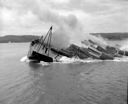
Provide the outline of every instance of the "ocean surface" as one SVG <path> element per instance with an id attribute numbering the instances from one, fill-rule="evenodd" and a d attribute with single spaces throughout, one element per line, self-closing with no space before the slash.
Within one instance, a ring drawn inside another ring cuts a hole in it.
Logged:
<path id="1" fill-rule="evenodd" d="M 29 44 L 27 43 L 7 43 L 5 44 L 0 44 L 0 104 L 127 104 L 127 90 L 128 68 L 128 60 L 124 59 L 117 60 L 113 61 L 99 61 L 95 60 L 91 61 L 85 60 L 86 61 L 63 62 L 48 64 L 42 62 L 42 63 L 38 64 L 30 63 L 32 62 L 23 61 L 23 57 L 26 56 L 27 52 L 28 52 Z"/>

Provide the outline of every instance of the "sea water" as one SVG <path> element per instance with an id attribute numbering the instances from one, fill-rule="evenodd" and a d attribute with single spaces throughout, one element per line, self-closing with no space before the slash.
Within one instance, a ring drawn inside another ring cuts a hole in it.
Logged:
<path id="1" fill-rule="evenodd" d="M 118 58 L 113 61 L 105 61 L 86 59 L 88 60 L 70 59 L 63 57 L 61 58 L 61 62 L 57 62 L 49 64 L 44 62 L 38 63 L 32 63 L 28 61 L 26 56 L 29 48 L 29 43 L 7 43 L 3 44 L 0 44 L 0 104 L 126 104 L 127 96 L 127 87 L 128 65 L 128 58 L 125 57 L 121 59 Z"/>

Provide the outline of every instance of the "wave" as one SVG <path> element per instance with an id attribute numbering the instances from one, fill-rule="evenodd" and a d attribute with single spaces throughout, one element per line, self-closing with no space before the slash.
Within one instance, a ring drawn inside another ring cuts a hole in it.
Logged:
<path id="1" fill-rule="evenodd" d="M 85 63 L 98 62 L 102 61 L 103 60 L 91 59 L 89 58 L 84 60 L 77 58 L 70 58 L 63 56 L 59 61 L 62 63 L 74 63 L 81 62 Z"/>
<path id="2" fill-rule="evenodd" d="M 86 63 L 95 63 L 107 61 L 106 62 L 108 61 L 113 62 L 128 62 L 128 57 L 116 58 L 113 60 L 104 60 L 94 59 L 90 59 L 90 58 L 82 60 L 83 59 L 75 58 L 69 58 L 64 56 L 62 57 L 57 61 L 59 62 L 53 62 L 53 64 L 57 64 L 55 63 L 60 64 L 70 64 L 74 63 L 72 64 Z M 20 61 L 22 62 L 26 62 L 27 63 L 32 62 L 26 57 L 28 56 L 23 56 L 25 57 L 22 57 Z M 41 61 L 40 64 L 43 66 L 47 66 L 51 64 L 46 62 L 45 62 Z"/>
<path id="3" fill-rule="evenodd" d="M 113 60 L 106 60 L 92 59 L 84 59 L 84 60 L 76 58 L 71 58 L 63 57 L 60 59 L 61 63 L 74 63 L 78 62 L 87 63 L 94 63 L 99 62 L 108 61 L 121 62 L 128 62 L 128 57 L 116 58 Z"/>
<path id="4" fill-rule="evenodd" d="M 25 56 L 21 58 L 20 61 L 20 62 L 24 62 L 29 63 L 33 61 L 29 60 L 27 56 Z M 42 66 L 46 66 L 51 65 L 49 63 L 41 61 L 42 62 L 40 62 Z"/>
<path id="5" fill-rule="evenodd" d="M 121 58 L 116 58 L 113 60 L 111 61 L 120 62 L 128 62 L 128 57 L 125 56 Z"/>
<path id="6" fill-rule="evenodd" d="M 23 62 L 30 62 L 30 60 L 26 57 L 28 56 L 25 56 L 21 58 L 20 61 Z"/>

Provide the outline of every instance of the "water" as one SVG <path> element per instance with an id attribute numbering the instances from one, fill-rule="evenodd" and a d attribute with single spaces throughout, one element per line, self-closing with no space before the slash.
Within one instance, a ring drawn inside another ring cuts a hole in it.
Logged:
<path id="1" fill-rule="evenodd" d="M 0 80 L 0 104 L 126 104 L 127 87 L 128 65 L 128 61 L 124 59 L 123 60 L 115 59 L 115 61 L 80 61 L 65 63 L 60 63 L 46 64 L 42 63 L 40 64 L 36 64 L 24 61 L 23 57 L 27 55 L 26 54 L 28 50 L 29 44 L 27 43 L 13 43 L 9 44 L 0 44 Z"/>

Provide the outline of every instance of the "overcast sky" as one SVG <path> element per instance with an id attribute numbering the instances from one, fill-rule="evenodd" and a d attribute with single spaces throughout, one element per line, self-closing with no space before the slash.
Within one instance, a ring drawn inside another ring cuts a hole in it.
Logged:
<path id="1" fill-rule="evenodd" d="M 21 35 L 29 34 L 38 35 L 43 33 L 47 31 L 52 24 L 54 29 L 54 30 L 61 29 L 59 30 L 63 29 L 67 31 L 80 31 L 78 32 L 83 31 L 86 33 L 93 32 L 128 32 L 128 0 L 0 0 L 0 35 L 7 35 L 11 34 L 16 35 Z"/>

